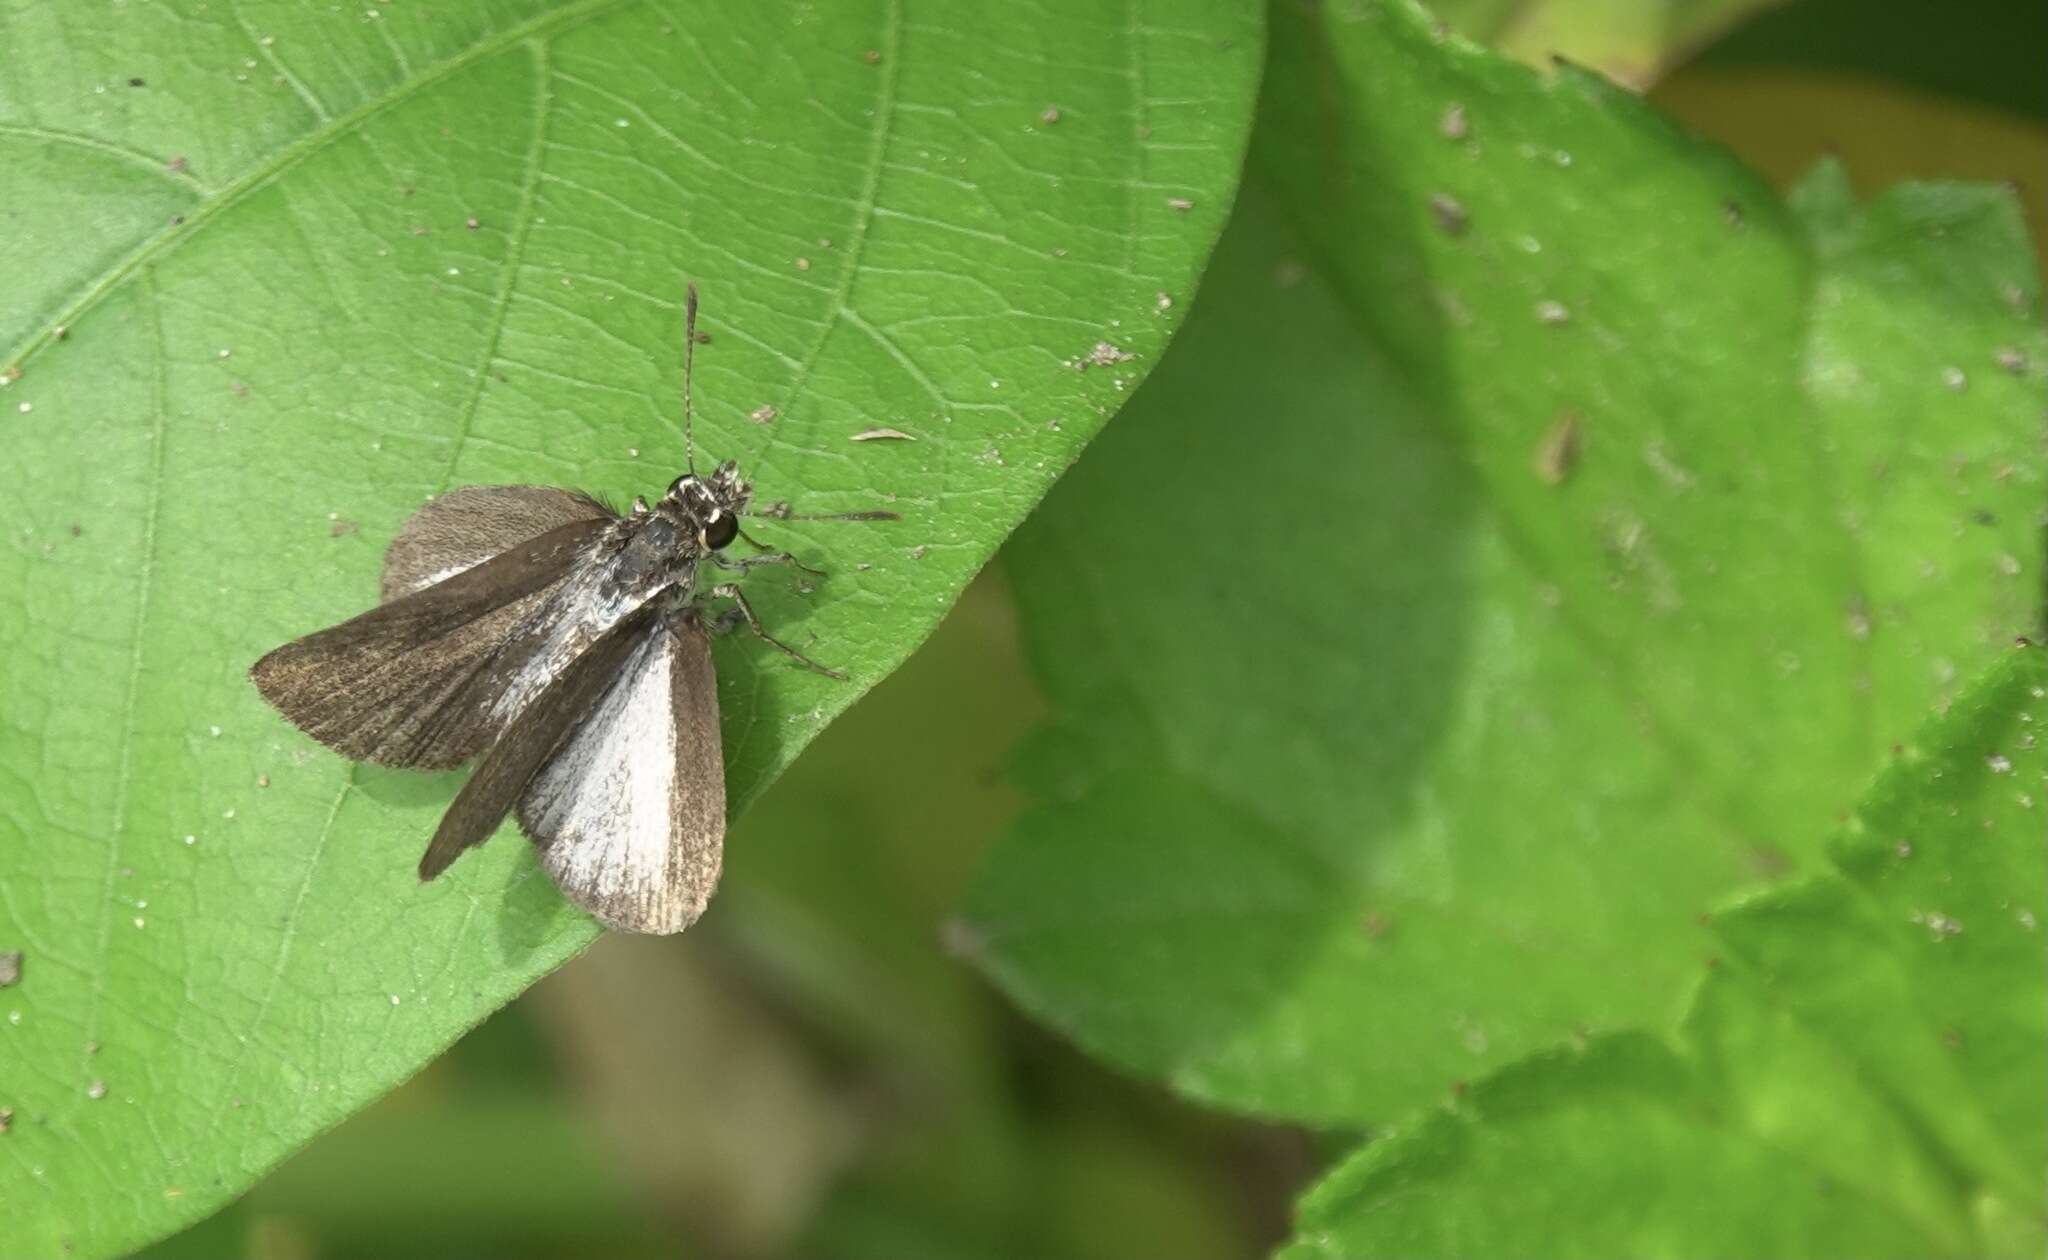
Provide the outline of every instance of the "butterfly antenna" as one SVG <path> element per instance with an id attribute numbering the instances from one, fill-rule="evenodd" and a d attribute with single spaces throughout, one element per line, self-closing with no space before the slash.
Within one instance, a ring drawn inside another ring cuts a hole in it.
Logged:
<path id="1" fill-rule="evenodd" d="M 697 339 L 695 326 L 698 308 L 698 291 L 692 281 L 686 288 L 685 368 L 683 386 L 683 402 L 686 448 L 686 470 L 694 477 L 694 424 L 692 404 L 692 384 L 694 351 Z"/>
<path id="2" fill-rule="evenodd" d="M 750 517 L 789 521 L 900 521 L 904 518 L 894 511 L 876 510 L 828 514 L 799 514 L 789 511 L 786 503 L 779 502 L 760 510 L 741 513 Z"/>
<path id="3" fill-rule="evenodd" d="M 779 519 L 798 521 L 900 521 L 904 518 L 898 513 L 891 511 L 860 511 L 847 513 L 804 515 L 790 514 Z"/>

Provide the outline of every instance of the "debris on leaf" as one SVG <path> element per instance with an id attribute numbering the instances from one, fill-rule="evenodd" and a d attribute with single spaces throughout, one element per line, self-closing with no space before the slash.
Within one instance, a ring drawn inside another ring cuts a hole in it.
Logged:
<path id="1" fill-rule="evenodd" d="M 1131 361 L 1136 358 L 1136 354 L 1125 351 L 1113 343 L 1103 340 L 1096 343 L 1084 358 L 1069 361 L 1069 365 L 1080 371 L 1084 371 L 1091 366 L 1107 367 Z"/>
<path id="2" fill-rule="evenodd" d="M 1577 462 L 1580 445 L 1581 424 L 1579 416 L 1574 412 L 1567 411 L 1561 415 L 1539 443 L 1532 462 L 1534 469 L 1541 480 L 1552 486 L 1562 485 L 1570 476 Z"/>
<path id="3" fill-rule="evenodd" d="M 1429 198 L 1429 209 L 1439 228 L 1447 234 L 1454 236 L 1462 235 L 1469 225 L 1469 216 L 1461 202 L 1446 193 L 1434 193 Z"/>

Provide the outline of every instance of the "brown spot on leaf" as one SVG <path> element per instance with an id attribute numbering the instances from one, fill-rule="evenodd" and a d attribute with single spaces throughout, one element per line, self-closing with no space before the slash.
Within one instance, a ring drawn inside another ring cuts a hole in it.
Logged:
<path id="1" fill-rule="evenodd" d="M 1576 412 L 1566 411 L 1560 415 L 1539 443 L 1532 459 L 1532 467 L 1541 480 L 1552 486 L 1562 485 L 1568 480 L 1577 463 L 1581 438 L 1581 422 Z"/>

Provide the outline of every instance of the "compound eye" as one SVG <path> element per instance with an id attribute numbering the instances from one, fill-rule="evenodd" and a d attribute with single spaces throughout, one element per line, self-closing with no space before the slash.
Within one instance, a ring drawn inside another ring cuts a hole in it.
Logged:
<path id="1" fill-rule="evenodd" d="M 722 549 L 731 543 L 737 535 L 739 528 L 736 517 L 728 513 L 720 512 L 710 516 L 706 521 L 703 530 L 704 544 L 714 550 Z"/>
<path id="2" fill-rule="evenodd" d="M 668 488 L 668 496 L 673 497 L 679 497 L 685 485 L 694 482 L 695 478 L 690 474 L 685 474 L 675 479 Z"/>

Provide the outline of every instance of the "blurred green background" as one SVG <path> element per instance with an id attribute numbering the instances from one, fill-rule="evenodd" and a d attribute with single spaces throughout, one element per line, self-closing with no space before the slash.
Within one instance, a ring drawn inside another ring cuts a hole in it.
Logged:
<path id="1" fill-rule="evenodd" d="M 929 645 L 828 732 L 735 830 L 716 911 L 681 939 L 608 938 L 483 1025 L 409 1084 L 304 1150 L 232 1208 L 145 1253 L 151 1256 L 884 1256 L 1220 1257 L 1261 1255 L 1285 1237 L 1291 1200 L 1350 1135 L 1319 1135 L 1209 1114 L 1096 1064 L 1018 1015 L 949 950 L 948 920 L 985 851 L 1022 803 L 1005 781 L 1005 763 L 1041 713 L 999 567 L 979 580 Z M 1840 156 L 1863 194 L 1905 178 L 1951 176 L 2016 184 L 2037 242 L 2048 238 L 2048 132 L 2038 56 L 2048 45 L 2048 7 L 2025 0 L 1944 5 L 1808 0 L 1767 9 L 1679 61 L 1632 74 L 1660 106 L 1785 184 L 1826 153 Z M 1481 4 L 1453 16 L 1532 57 L 1531 34 Z"/>

